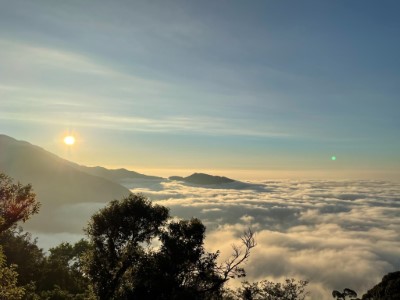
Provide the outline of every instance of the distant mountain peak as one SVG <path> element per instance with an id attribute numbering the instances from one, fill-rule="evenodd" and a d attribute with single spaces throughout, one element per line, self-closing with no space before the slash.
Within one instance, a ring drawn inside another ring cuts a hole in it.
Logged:
<path id="1" fill-rule="evenodd" d="M 114 169 L 108 169 L 100 166 L 92 167 L 83 166 L 62 158 L 40 147 L 25 141 L 21 141 L 6 135 L 0 133 L 0 163 L 0 171 L 9 172 L 11 176 L 18 178 L 24 179 L 24 175 L 22 171 L 28 167 L 29 174 L 33 173 L 40 169 L 42 174 L 44 169 L 53 170 L 56 164 L 58 169 L 68 169 L 71 167 L 77 171 L 82 172 L 87 175 L 95 176 L 114 183 L 121 184 L 124 180 L 137 179 L 162 180 L 163 178 L 155 176 L 144 175 L 137 172 L 128 170 L 124 168 Z"/>
<path id="2" fill-rule="evenodd" d="M 75 164 L 75 167 L 81 171 L 96 176 L 105 178 L 112 181 L 120 183 L 126 180 L 135 179 L 161 180 L 164 180 L 161 177 L 145 175 L 137 172 L 128 170 L 124 168 L 114 169 L 108 169 L 100 166 L 90 167 Z"/>
<path id="3" fill-rule="evenodd" d="M 229 183 L 235 182 L 235 180 L 226 177 L 210 175 L 205 173 L 194 173 L 191 175 L 186 177 L 174 176 L 169 177 L 170 180 L 182 181 L 188 183 L 203 185 L 213 185 Z"/>
<path id="4" fill-rule="evenodd" d="M 0 133 L 0 172 L 4 173 L 23 184 L 32 184 L 34 191 L 37 195 L 37 200 L 42 204 L 40 215 L 47 218 L 32 218 L 25 226 L 32 230 L 47 231 L 53 229 L 48 227 L 47 217 L 56 220 L 57 216 L 54 212 L 61 210 L 66 206 L 85 203 L 105 203 L 129 195 L 130 190 L 121 184 L 126 180 L 134 179 L 148 181 L 156 181 L 159 177 L 145 175 L 124 169 L 109 170 L 102 167 L 84 167 L 62 158 L 40 147 L 24 141 L 21 141 Z M 62 220 L 57 223 L 60 229 L 68 226 L 68 220 Z"/>
<path id="5" fill-rule="evenodd" d="M 46 221 L 49 218 L 56 218 L 55 211 L 67 205 L 72 205 L 78 203 L 103 203 L 129 195 L 130 190 L 117 183 L 101 177 L 91 175 L 75 168 L 73 163 L 30 143 L 14 139 L 5 135 L 0 135 L 0 171 L 8 175 L 23 184 L 32 184 L 33 189 L 37 196 L 37 200 L 41 203 L 40 214 L 46 218 L 39 218 L 34 217 L 25 225 L 32 229 L 42 231 L 50 230 Z M 68 226 L 61 222 L 56 226 Z"/>

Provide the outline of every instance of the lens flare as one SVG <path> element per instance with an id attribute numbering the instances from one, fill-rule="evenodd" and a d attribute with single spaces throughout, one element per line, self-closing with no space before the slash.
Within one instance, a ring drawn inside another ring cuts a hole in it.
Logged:
<path id="1" fill-rule="evenodd" d="M 336 156 L 332 156 L 331 159 L 333 161 L 335 161 L 337 159 Z"/>
<path id="2" fill-rule="evenodd" d="M 75 144 L 75 137 L 73 136 L 66 136 L 64 139 L 64 143 L 67 145 L 71 145 Z"/>

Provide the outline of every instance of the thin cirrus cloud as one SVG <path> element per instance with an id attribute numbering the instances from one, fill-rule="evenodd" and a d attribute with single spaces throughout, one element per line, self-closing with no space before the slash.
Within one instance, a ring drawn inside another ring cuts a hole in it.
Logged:
<path id="1" fill-rule="evenodd" d="M 2 103 L 3 108 L 2 119 L 12 120 L 21 121 L 41 121 L 46 123 L 73 124 L 77 126 L 85 126 L 114 129 L 154 132 L 173 132 L 189 131 L 202 134 L 265 137 L 290 137 L 296 134 L 297 138 L 313 136 L 312 131 L 300 133 L 298 125 L 294 127 L 294 120 L 286 120 L 285 123 L 270 114 L 278 109 L 276 99 L 277 95 L 263 95 L 268 101 L 269 117 L 271 121 L 267 123 L 249 119 L 239 115 L 233 118 L 227 114 L 214 115 L 218 108 L 238 105 L 247 111 L 255 95 L 247 94 L 232 95 L 232 91 L 224 94 L 218 93 L 212 96 L 204 91 L 178 86 L 174 83 L 135 76 L 106 65 L 84 55 L 58 49 L 2 39 L 0 43 L 2 47 L 1 63 L 8 71 L 0 90 L 6 101 Z M 15 111 L 23 107 L 28 109 L 20 119 Z M 249 101 L 248 105 L 239 104 L 244 96 Z M 198 101 L 188 104 L 186 99 L 195 97 Z M 129 124 L 140 125 L 145 123 L 153 125 L 133 127 Z M 127 111 L 131 112 L 129 116 L 123 114 Z M 199 116 L 199 112 L 204 114 L 204 117 Z M 158 117 L 152 119 L 150 114 Z"/>
<path id="2" fill-rule="evenodd" d="M 259 131 L 251 129 L 240 128 L 236 128 L 227 120 L 193 117 L 194 118 L 180 117 L 175 117 L 154 119 L 138 117 L 132 117 L 114 116 L 99 114 L 80 114 L 80 119 L 75 119 L 73 112 L 66 113 L 63 110 L 51 118 L 43 116 L 47 115 L 41 111 L 28 116 L 24 113 L 6 112 L 0 113 L 0 119 L 10 121 L 21 121 L 42 124 L 62 125 L 69 126 L 72 124 L 76 127 L 78 126 L 82 128 L 86 127 L 95 128 L 109 129 L 121 131 L 128 131 L 162 133 L 172 133 L 176 134 L 181 133 L 192 133 L 211 135 L 269 137 L 290 137 L 290 134 L 282 132 L 266 131 Z M 67 106 L 79 110 L 80 104 L 61 103 L 56 103 L 52 102 L 52 106 L 61 109 Z"/>
<path id="3" fill-rule="evenodd" d="M 0 40 L 3 54 L 0 60 L 9 71 L 7 80 L 0 88 L 1 93 L 7 99 L 0 105 L 4 108 L 0 115 L 1 119 L 11 121 L 19 121 L 49 124 L 72 124 L 76 126 L 147 132 L 186 132 L 216 135 L 254 136 L 263 137 L 288 137 L 284 130 L 258 129 L 250 127 L 240 126 L 227 119 L 208 116 L 202 117 L 174 116 L 172 111 L 169 115 L 156 118 L 151 118 L 144 116 L 124 116 L 120 111 L 133 106 L 136 110 L 136 114 L 149 114 L 145 111 L 149 102 L 156 106 L 161 101 L 158 97 L 168 97 L 173 87 L 166 83 L 149 80 L 122 73 L 116 70 L 97 63 L 85 56 L 61 50 L 32 45 L 14 41 Z M 67 77 L 76 86 L 72 90 L 62 85 Z M 111 106 L 109 96 L 114 92 L 114 98 Z M 135 101 L 146 98 L 146 104 Z M 43 74 L 52 75 L 44 81 Z M 25 112 L 15 112 L 23 107 Z M 106 84 L 109 88 L 105 90 L 101 87 Z M 110 109 L 114 114 L 104 112 Z M 85 84 L 79 83 L 81 79 Z M 21 80 L 25 81 L 23 86 Z"/>
<path id="4" fill-rule="evenodd" d="M 31 75 L 43 71 L 60 70 L 81 73 L 87 73 L 95 75 L 110 75 L 109 71 L 92 62 L 83 56 L 65 51 L 59 50 L 37 45 L 24 43 L 24 42 L 1 39 L 0 44 L 2 48 L 2 55 L 1 59 L 2 63 L 11 74 L 8 75 Z"/>
<path id="5" fill-rule="evenodd" d="M 1 39 L 0 44 L 2 51 L 2 55 L 0 58 L 4 69 L 7 70 L 7 77 L 1 76 L 7 81 L 15 81 L 14 86 L 11 83 L 11 88 L 16 88 L 17 84 L 22 88 L 31 87 L 37 91 L 39 86 L 45 87 L 45 91 L 68 91 L 73 94 L 73 87 L 85 91 L 84 87 L 77 85 L 81 80 L 91 88 L 95 85 L 101 90 L 101 83 L 109 83 L 112 90 L 112 84 L 116 84 L 116 88 L 122 88 L 141 89 L 150 92 L 151 89 L 162 90 L 166 85 L 155 80 L 146 79 L 122 72 L 104 64 L 104 62 L 98 62 L 86 55 L 73 52 L 67 50 L 26 43 L 25 42 Z M 57 78 L 62 87 L 54 87 L 46 83 L 57 83 Z M 75 79 L 68 83 L 61 80 L 65 78 Z M 92 90 L 92 94 L 96 95 L 96 90 Z M 49 77 L 49 75 L 57 76 L 55 78 Z M 21 80 L 24 81 L 24 85 L 20 84 Z"/>
<path id="6" fill-rule="evenodd" d="M 287 139 L 309 139 L 348 142 L 363 137 L 339 134 L 343 130 L 326 129 L 321 131 L 326 121 L 331 122 L 331 118 L 315 115 L 309 116 L 310 121 L 318 122 L 319 126 L 309 126 L 308 121 L 298 125 L 296 114 L 300 113 L 296 107 L 285 108 L 286 104 L 279 106 L 280 95 L 272 92 L 257 95 L 247 92 L 221 91 L 202 89 L 193 85 L 183 86 L 174 82 L 163 81 L 136 76 L 131 72 L 122 72 L 100 60 L 63 49 L 59 49 L 12 40 L 1 39 L 0 43 L 2 47 L 1 63 L 8 71 L 6 76 L 1 76 L 3 81 L 0 91 L 4 99 L 0 105 L 1 109 L 0 118 L 6 121 L 12 121 L 16 124 L 33 122 L 39 124 L 54 124 L 60 127 L 72 126 L 76 128 L 85 128 L 110 129 L 124 131 L 156 133 L 183 133 L 240 137 L 254 137 L 260 139 L 277 137 Z M 256 105 L 260 96 L 266 100 L 257 110 Z M 249 118 L 247 113 L 255 113 L 255 118 Z M 243 99 L 250 102 L 244 104 Z"/>

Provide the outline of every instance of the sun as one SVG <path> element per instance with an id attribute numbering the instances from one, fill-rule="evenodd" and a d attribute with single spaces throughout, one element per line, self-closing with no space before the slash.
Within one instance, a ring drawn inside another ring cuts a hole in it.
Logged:
<path id="1" fill-rule="evenodd" d="M 75 137 L 70 135 L 68 137 L 67 135 L 64 139 L 64 143 L 67 145 L 71 145 L 75 144 Z"/>

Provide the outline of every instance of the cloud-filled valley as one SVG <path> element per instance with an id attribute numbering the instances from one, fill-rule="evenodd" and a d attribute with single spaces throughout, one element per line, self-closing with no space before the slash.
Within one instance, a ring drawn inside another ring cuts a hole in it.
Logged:
<path id="1" fill-rule="evenodd" d="M 400 197 L 400 184 L 381 181 L 267 181 L 247 185 L 247 189 L 243 189 L 243 184 L 224 186 L 210 188 L 185 184 L 180 182 L 167 180 L 158 182 L 152 180 L 125 184 L 132 192 L 145 194 L 156 203 L 169 207 L 172 215 L 181 218 L 197 217 L 201 219 L 207 227 L 206 247 L 210 251 L 221 250 L 221 259 L 231 254 L 231 245 L 238 242 L 240 236 L 246 228 L 251 227 L 256 233 L 257 244 L 246 266 L 249 281 L 266 279 L 278 281 L 288 276 L 310 281 L 311 299 L 329 299 L 331 290 L 348 287 L 363 293 L 377 283 L 384 274 L 398 269 L 400 265 Z M 54 214 L 54 225 L 48 227 L 47 233 L 42 230 L 34 230 L 39 239 L 50 244 L 63 239 L 77 240 L 90 215 L 106 204 L 100 203 L 80 203 L 72 205 L 65 205 L 57 209 Z"/>
<path id="2" fill-rule="evenodd" d="M 147 191 L 148 195 L 159 203 L 171 208 L 172 214 L 185 217 L 195 216 L 201 218 L 208 226 L 209 230 L 207 244 L 211 249 L 219 249 L 228 254 L 230 245 L 235 242 L 246 227 L 251 226 L 257 233 L 257 245 L 246 268 L 250 279 L 262 279 L 266 277 L 276 281 L 288 275 L 311 281 L 312 295 L 314 299 L 330 298 L 330 290 L 348 287 L 363 292 L 378 282 L 383 275 L 398 268 L 400 264 L 400 236 L 400 212 L 399 185 L 385 182 L 363 181 L 265 181 L 266 193 L 255 190 L 212 190 L 201 188 L 186 187 L 175 183 L 166 183 L 164 192 Z"/>
<path id="3" fill-rule="evenodd" d="M 23 219 L 16 221 L 43 251 L 43 259 L 50 258 L 51 248 L 66 242 L 73 244 L 84 238 L 91 217 L 110 202 L 138 192 L 155 203 L 169 208 L 172 220 L 198 218 L 206 225 L 205 250 L 220 253 L 219 260 L 224 261 L 232 254 L 232 246 L 239 244 L 244 231 L 252 228 L 257 243 L 244 267 L 249 282 L 265 280 L 280 282 L 287 278 L 309 281 L 310 300 L 332 300 L 332 290 L 354 289 L 360 298 L 390 272 L 400 271 L 400 118 L 399 1 L 186 1 L 138 0 L 34 1 L 2 1 L 0 15 L 0 175 L 29 190 L 40 205 L 39 212 L 14 204 L 26 198 L 2 197 L 10 212 L 0 207 L 0 227 L 6 225 L 9 215 L 25 214 Z M 55 269 L 50 272 L 37 268 L 37 278 L 25 279 L 41 299 L 50 292 L 79 292 L 62 276 L 57 284 L 43 284 L 38 281 Z M 103 280 L 99 286 L 106 292 L 105 283 L 118 282 L 131 292 L 138 287 L 127 272 L 123 270 L 123 280 Z M 81 273 L 82 289 L 79 293 L 95 291 L 96 280 L 86 271 Z M 4 242 L 0 247 L 0 262 L 4 253 L 8 265 L 30 266 L 26 263 L 10 261 L 17 251 L 12 245 L 8 254 Z M 178 246 L 168 253 L 168 261 L 180 258 Z M 147 280 L 143 272 L 136 272 L 149 283 L 165 283 L 161 280 Z M 163 245 L 161 234 L 149 247 Z M 241 282 L 235 278 L 228 284 L 238 288 Z M 16 269 L 22 287 L 23 271 Z M 121 272 L 108 272 L 117 278 Z M 168 289 L 151 288 L 163 293 Z M 163 275 L 157 265 L 155 273 Z"/>

